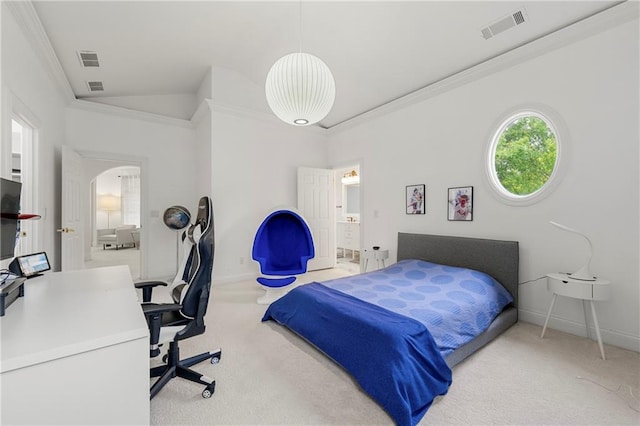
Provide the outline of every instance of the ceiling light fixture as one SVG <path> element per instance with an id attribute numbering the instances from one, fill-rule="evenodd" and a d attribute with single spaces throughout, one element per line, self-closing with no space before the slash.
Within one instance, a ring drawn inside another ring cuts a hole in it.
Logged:
<path id="1" fill-rule="evenodd" d="M 346 185 L 359 184 L 360 182 L 360 178 L 356 171 L 354 169 L 353 171 L 345 173 L 342 178 L 341 181 L 342 184 Z"/>
<path id="2" fill-rule="evenodd" d="M 302 52 L 302 44 L 301 1 L 300 4 L 300 52 L 286 55 L 278 60 L 271 68 L 267 76 L 265 86 L 266 98 L 270 108 L 277 117 L 288 124 L 303 126 L 314 124 L 326 117 L 333 105 L 335 98 L 335 83 L 332 73 L 326 64 L 315 56 Z"/>

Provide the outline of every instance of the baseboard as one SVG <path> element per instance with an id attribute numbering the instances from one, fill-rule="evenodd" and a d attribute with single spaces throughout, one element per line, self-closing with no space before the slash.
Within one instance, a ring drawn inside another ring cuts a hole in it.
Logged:
<path id="1" fill-rule="evenodd" d="M 640 336 L 636 336 L 626 333 L 614 330 L 600 329 L 603 343 L 619 347 L 637 352 L 640 352 Z M 552 315 L 549 320 L 548 328 L 583 337 L 587 337 L 587 331 L 584 323 L 572 321 Z M 537 312 L 523 309 L 519 309 L 519 321 L 521 321 L 543 326 L 546 318 L 546 313 Z M 594 326 L 590 322 L 590 331 L 591 339 L 596 340 L 596 334 Z"/>

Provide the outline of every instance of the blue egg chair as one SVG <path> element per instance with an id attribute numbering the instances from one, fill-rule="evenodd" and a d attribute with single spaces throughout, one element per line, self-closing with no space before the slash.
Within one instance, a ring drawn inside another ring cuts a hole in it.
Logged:
<path id="1" fill-rule="evenodd" d="M 312 236 L 307 223 L 302 216 L 291 209 L 277 209 L 268 215 L 257 230 L 253 243 L 252 258 L 260 264 L 260 272 L 267 277 L 258 277 L 257 281 L 266 289 L 266 295 L 258 299 L 258 304 L 269 304 L 285 294 L 287 289 L 296 279 L 296 275 L 306 273 L 308 260 L 315 256 L 314 246 Z"/>

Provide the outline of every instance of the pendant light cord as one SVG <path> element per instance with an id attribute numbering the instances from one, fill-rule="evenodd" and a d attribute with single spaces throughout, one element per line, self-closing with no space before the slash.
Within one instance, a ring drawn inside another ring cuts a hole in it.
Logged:
<path id="1" fill-rule="evenodd" d="M 300 0 L 299 3 L 299 53 L 302 53 L 302 0 Z"/>

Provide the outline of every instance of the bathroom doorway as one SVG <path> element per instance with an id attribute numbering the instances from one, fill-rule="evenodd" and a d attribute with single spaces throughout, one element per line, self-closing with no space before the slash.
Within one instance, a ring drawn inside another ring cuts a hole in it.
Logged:
<path id="1" fill-rule="evenodd" d="M 353 273 L 359 273 L 361 269 L 361 250 L 360 246 L 361 234 L 361 199 L 360 182 L 361 176 L 359 163 L 335 169 L 336 219 L 336 266 Z"/>

